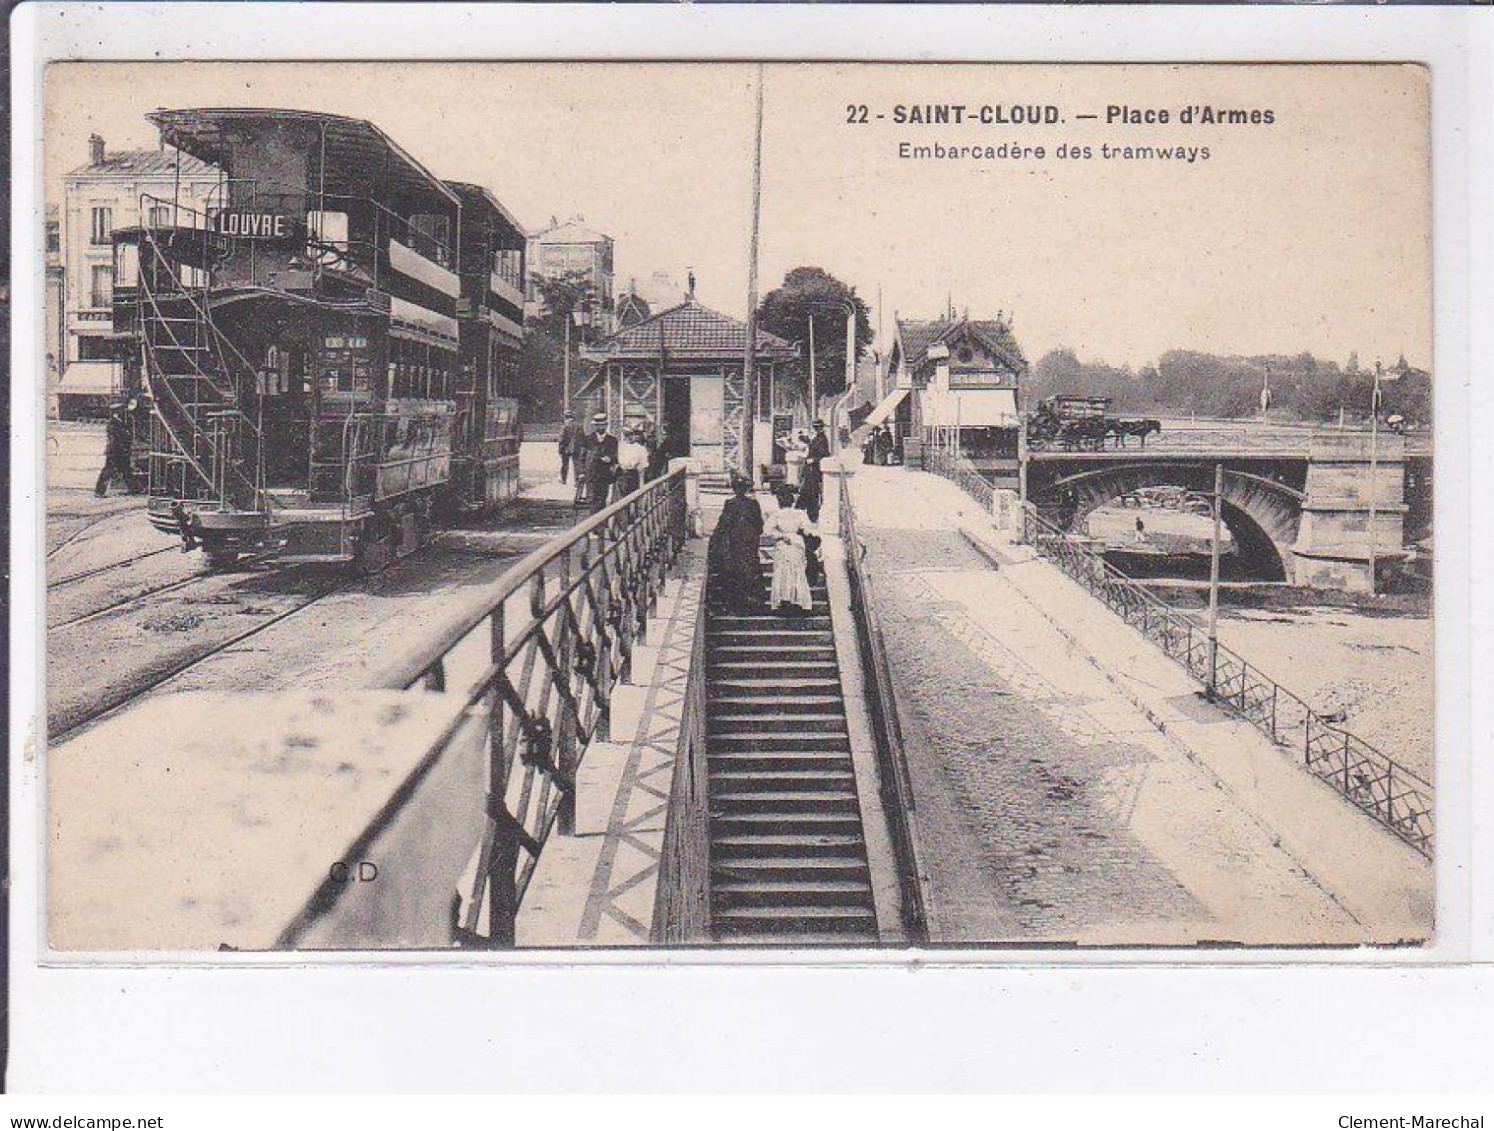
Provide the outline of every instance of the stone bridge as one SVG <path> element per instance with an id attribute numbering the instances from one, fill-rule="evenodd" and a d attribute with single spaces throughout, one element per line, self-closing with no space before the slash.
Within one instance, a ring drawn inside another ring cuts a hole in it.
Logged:
<path id="1" fill-rule="evenodd" d="M 1048 518 L 1069 530 L 1080 530 L 1092 510 L 1139 488 L 1170 485 L 1211 495 L 1216 464 L 1224 466 L 1222 518 L 1247 561 L 1262 577 L 1322 588 L 1360 590 L 1368 588 L 1370 551 L 1371 443 L 1368 433 L 1305 432 L 1285 442 L 1275 435 L 1252 451 L 1249 439 L 1214 434 L 1213 442 L 1187 443 L 1175 436 L 1171 442 L 1127 449 L 1029 452 L 1026 461 L 1027 498 Z M 1431 453 L 1419 442 L 1409 452 L 1405 436 L 1382 435 L 1374 442 L 1374 549 L 1378 563 L 1402 558 L 1407 546 L 1430 533 L 1432 493 Z"/>

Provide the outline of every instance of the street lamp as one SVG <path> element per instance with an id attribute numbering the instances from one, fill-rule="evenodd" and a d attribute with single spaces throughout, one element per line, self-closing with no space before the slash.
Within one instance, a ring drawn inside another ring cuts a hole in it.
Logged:
<path id="1" fill-rule="evenodd" d="M 573 322 L 579 327 L 584 326 L 587 319 L 586 306 L 583 302 L 570 312 L 565 321 L 563 372 L 563 411 L 567 412 L 571 411 L 571 383 L 570 379 L 571 357 L 571 326 Z"/>

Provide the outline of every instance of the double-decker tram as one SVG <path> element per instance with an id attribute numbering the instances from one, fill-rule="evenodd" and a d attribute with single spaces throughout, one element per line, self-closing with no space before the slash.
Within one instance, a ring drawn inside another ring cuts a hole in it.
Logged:
<path id="1" fill-rule="evenodd" d="M 140 225 L 116 234 L 117 303 L 132 307 L 143 376 L 153 407 L 149 460 L 149 516 L 156 528 L 202 547 L 213 565 L 226 566 L 245 556 L 288 563 L 353 563 L 372 570 L 415 548 L 443 516 L 499 504 L 517 491 L 518 425 L 512 386 L 522 331 L 523 238 L 517 223 L 483 190 L 445 185 L 370 122 L 326 114 L 264 109 L 161 110 L 149 116 L 166 144 L 218 167 L 221 181 L 204 202 L 142 197 Z M 463 234 L 464 198 L 473 205 L 474 231 Z"/>

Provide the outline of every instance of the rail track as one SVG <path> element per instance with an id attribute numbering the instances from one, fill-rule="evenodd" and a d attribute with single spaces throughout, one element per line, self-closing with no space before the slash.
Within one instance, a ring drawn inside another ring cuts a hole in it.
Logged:
<path id="1" fill-rule="evenodd" d="M 199 653 L 184 655 L 179 660 L 148 676 L 122 694 L 109 698 L 83 717 L 54 730 L 49 727 L 48 744 L 54 745 L 78 734 L 100 721 L 115 714 L 194 668 L 310 607 L 341 589 L 344 578 L 329 578 L 291 607 L 273 615 Z M 201 577 L 192 577 L 171 587 L 176 588 Z"/>
<path id="2" fill-rule="evenodd" d="M 149 558 L 179 550 L 178 546 L 172 545 L 145 552 L 137 556 L 79 572 L 48 581 L 47 586 L 50 589 L 60 588 L 113 570 L 127 567 L 136 564 Z"/>

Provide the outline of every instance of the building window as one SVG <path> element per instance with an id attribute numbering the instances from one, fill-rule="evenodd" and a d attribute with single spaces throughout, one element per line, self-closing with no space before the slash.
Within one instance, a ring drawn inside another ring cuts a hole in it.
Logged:
<path id="1" fill-rule="evenodd" d="M 96 265 L 91 268 L 91 286 L 90 291 L 91 307 L 96 309 L 109 307 L 112 303 L 113 265 Z"/>
<path id="2" fill-rule="evenodd" d="M 155 205 L 150 207 L 149 216 L 149 226 L 153 228 L 162 228 L 167 227 L 169 223 L 170 211 L 169 207 L 164 205 Z"/>
<path id="3" fill-rule="evenodd" d="M 108 207 L 94 207 L 91 212 L 91 242 L 96 245 L 109 244 L 111 240 L 113 231 L 112 214 L 112 209 Z"/>
<path id="4" fill-rule="evenodd" d="M 77 341 L 78 361 L 89 361 L 114 360 L 115 356 L 113 344 L 109 338 L 97 336 L 78 336 Z"/>
<path id="5" fill-rule="evenodd" d="M 46 250 L 51 253 L 60 252 L 60 226 L 58 221 L 47 221 L 46 226 Z"/>

